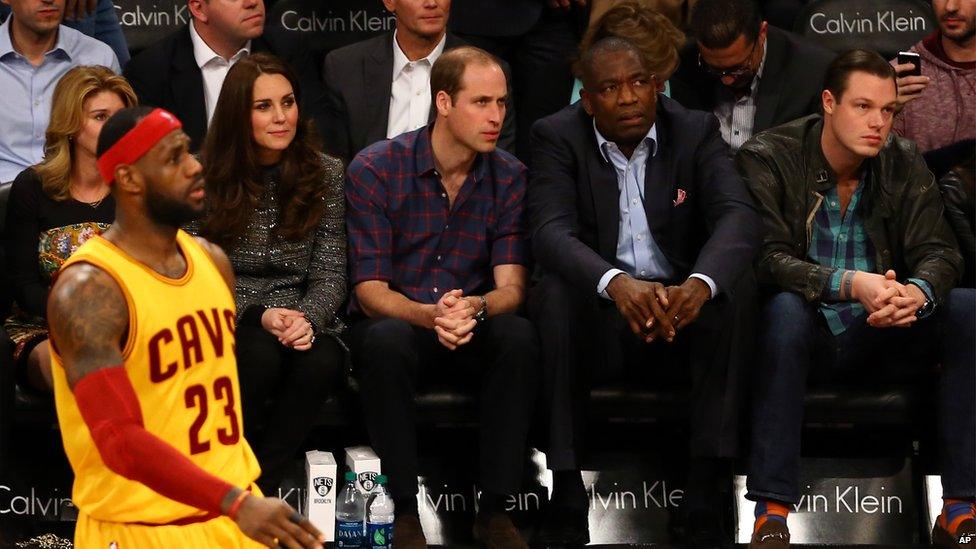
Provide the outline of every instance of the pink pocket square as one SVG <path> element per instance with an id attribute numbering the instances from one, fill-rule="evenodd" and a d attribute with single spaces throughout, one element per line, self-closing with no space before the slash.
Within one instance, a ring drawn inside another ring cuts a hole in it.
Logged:
<path id="1" fill-rule="evenodd" d="M 676 207 L 684 203 L 687 197 L 687 194 L 685 190 L 679 188 L 677 192 L 677 198 L 673 201 L 673 205 Z"/>

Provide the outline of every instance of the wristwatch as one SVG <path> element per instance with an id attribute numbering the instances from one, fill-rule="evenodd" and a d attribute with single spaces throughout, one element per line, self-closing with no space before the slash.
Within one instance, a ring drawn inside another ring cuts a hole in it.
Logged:
<path id="1" fill-rule="evenodd" d="M 913 280 L 910 280 L 906 283 L 912 284 L 921 290 L 923 295 L 925 296 L 925 300 L 921 307 L 917 308 L 915 315 L 917 319 L 923 319 L 931 315 L 934 311 L 937 305 L 935 300 L 928 298 L 929 294 L 923 287 Z"/>
<path id="2" fill-rule="evenodd" d="M 918 308 L 915 314 L 916 318 L 920 319 L 924 319 L 932 314 L 936 307 L 936 302 L 932 300 L 926 299 L 922 306 Z"/>
<path id="3" fill-rule="evenodd" d="M 480 323 L 487 319 L 488 315 L 488 306 L 486 297 L 482 295 L 479 298 L 481 302 L 481 307 L 479 311 L 474 315 L 475 320 Z"/>

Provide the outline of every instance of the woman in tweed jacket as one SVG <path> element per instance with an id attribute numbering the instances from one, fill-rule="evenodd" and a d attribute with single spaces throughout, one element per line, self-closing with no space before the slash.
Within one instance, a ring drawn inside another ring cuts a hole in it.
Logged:
<path id="1" fill-rule="evenodd" d="M 265 494 L 276 489 L 286 465 L 303 443 L 326 394 L 335 386 L 346 350 L 337 335 L 344 329 L 336 314 L 346 295 L 346 238 L 344 222 L 343 166 L 339 160 L 320 154 L 310 126 L 298 118 L 298 82 L 293 72 L 281 60 L 266 54 L 256 54 L 237 61 L 225 79 L 203 149 L 203 160 L 210 210 L 201 225 L 201 234 L 225 248 L 235 270 L 238 319 L 236 346 L 246 435 L 264 471 L 259 483 Z"/>

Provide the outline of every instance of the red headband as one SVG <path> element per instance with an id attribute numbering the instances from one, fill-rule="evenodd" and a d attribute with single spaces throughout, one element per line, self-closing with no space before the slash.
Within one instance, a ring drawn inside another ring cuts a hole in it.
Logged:
<path id="1" fill-rule="evenodd" d="M 105 182 L 111 184 L 115 178 L 115 168 L 121 164 L 132 164 L 138 160 L 164 137 L 173 131 L 182 127 L 181 123 L 172 113 L 160 108 L 156 108 L 140 121 L 120 139 L 99 157 L 97 161 L 98 168 Z"/>

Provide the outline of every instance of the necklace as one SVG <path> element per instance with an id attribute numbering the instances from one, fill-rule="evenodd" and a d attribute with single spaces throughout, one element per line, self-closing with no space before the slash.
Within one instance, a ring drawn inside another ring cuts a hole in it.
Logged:
<path id="1" fill-rule="evenodd" d="M 82 202 L 85 204 L 89 206 L 93 209 L 97 209 L 100 204 L 102 203 L 105 198 L 105 196 L 102 197 L 97 200 L 92 202 Z"/>
<path id="2" fill-rule="evenodd" d="M 110 193 L 104 193 L 101 197 L 94 201 L 86 201 L 73 194 L 72 195 L 73 198 L 80 203 L 84 204 L 91 207 L 93 209 L 97 209 L 99 206 L 105 199 Z"/>

